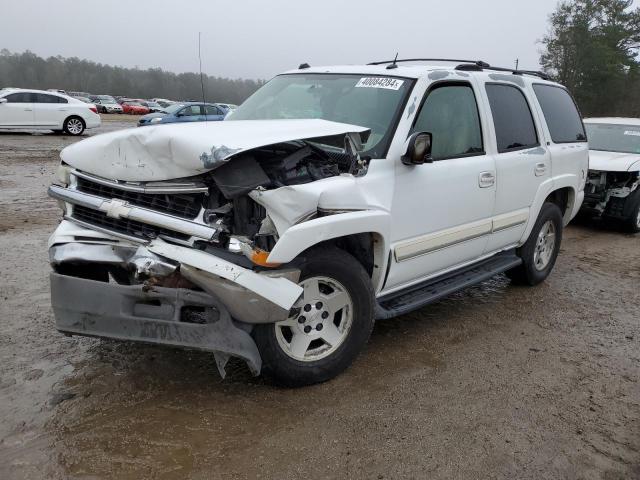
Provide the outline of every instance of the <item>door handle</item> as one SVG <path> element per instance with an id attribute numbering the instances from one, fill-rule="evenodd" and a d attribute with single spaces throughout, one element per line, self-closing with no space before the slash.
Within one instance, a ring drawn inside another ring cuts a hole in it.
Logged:
<path id="1" fill-rule="evenodd" d="M 29 112 L 34 110 L 30 109 L 24 109 L 24 111 L 25 111 Z"/>
<path id="2" fill-rule="evenodd" d="M 544 163 L 537 163 L 535 166 L 534 170 L 535 176 L 541 176 L 545 174 L 547 170 L 547 165 Z"/>
<path id="3" fill-rule="evenodd" d="M 492 172 L 486 171 L 488 172 L 481 172 L 479 176 L 479 187 L 482 188 L 487 188 L 493 186 L 495 183 L 495 174 Z"/>

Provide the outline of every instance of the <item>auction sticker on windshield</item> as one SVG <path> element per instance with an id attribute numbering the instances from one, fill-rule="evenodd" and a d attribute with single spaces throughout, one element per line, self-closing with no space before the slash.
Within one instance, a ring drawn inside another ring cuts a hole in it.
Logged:
<path id="1" fill-rule="evenodd" d="M 628 130 L 624 132 L 624 135 L 636 136 L 640 136 L 640 131 L 632 130 Z"/>
<path id="2" fill-rule="evenodd" d="M 361 78 L 355 86 L 357 88 L 377 88 L 393 90 L 398 90 L 403 86 L 404 81 L 399 79 L 382 77 L 365 77 Z"/>

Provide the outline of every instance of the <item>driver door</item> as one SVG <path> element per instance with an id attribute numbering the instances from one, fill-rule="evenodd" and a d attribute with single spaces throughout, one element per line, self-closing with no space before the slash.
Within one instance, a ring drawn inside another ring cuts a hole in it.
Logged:
<path id="1" fill-rule="evenodd" d="M 485 250 L 491 231 L 496 188 L 495 160 L 485 153 L 485 144 L 487 119 L 478 107 L 478 98 L 475 85 L 468 82 L 444 82 L 434 84 L 428 90 L 410 132 L 424 131 L 432 133 L 432 162 L 419 165 L 405 165 L 397 160 L 392 215 L 393 222 L 390 270 L 384 289 L 387 293 L 478 259 Z"/>

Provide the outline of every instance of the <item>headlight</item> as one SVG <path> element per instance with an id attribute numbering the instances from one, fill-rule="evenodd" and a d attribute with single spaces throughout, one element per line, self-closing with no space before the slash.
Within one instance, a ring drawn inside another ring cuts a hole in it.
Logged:
<path id="1" fill-rule="evenodd" d="M 71 169 L 70 167 L 66 165 L 61 163 L 58 167 L 56 172 L 56 176 L 59 181 L 65 186 L 68 186 L 70 182 L 70 173 Z"/>
<path id="2" fill-rule="evenodd" d="M 163 119 L 159 117 L 155 117 L 157 118 L 152 118 L 150 121 L 150 123 L 157 123 L 161 121 Z"/>

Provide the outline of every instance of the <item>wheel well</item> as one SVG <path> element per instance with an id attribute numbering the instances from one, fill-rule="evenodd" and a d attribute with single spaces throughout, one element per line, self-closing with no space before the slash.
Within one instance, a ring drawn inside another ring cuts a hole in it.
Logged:
<path id="1" fill-rule="evenodd" d="M 63 123 L 63 128 L 67 121 L 73 118 L 76 118 L 80 120 L 85 128 L 86 128 L 86 123 L 82 117 L 78 115 L 71 115 L 67 117 L 66 117 Z"/>
<path id="2" fill-rule="evenodd" d="M 549 194 L 545 200 L 545 204 L 547 202 L 556 204 L 560 209 L 564 217 L 570 214 L 569 207 L 572 207 L 574 199 L 574 195 L 573 190 L 569 187 L 565 187 L 554 191 Z"/>
<path id="3" fill-rule="evenodd" d="M 309 250 L 319 248 L 317 247 L 332 246 L 341 249 L 353 256 L 363 267 L 369 276 L 374 279 L 379 275 L 383 265 L 383 245 L 382 238 L 379 234 L 372 232 L 353 234 L 328 240 L 311 247 Z"/>

